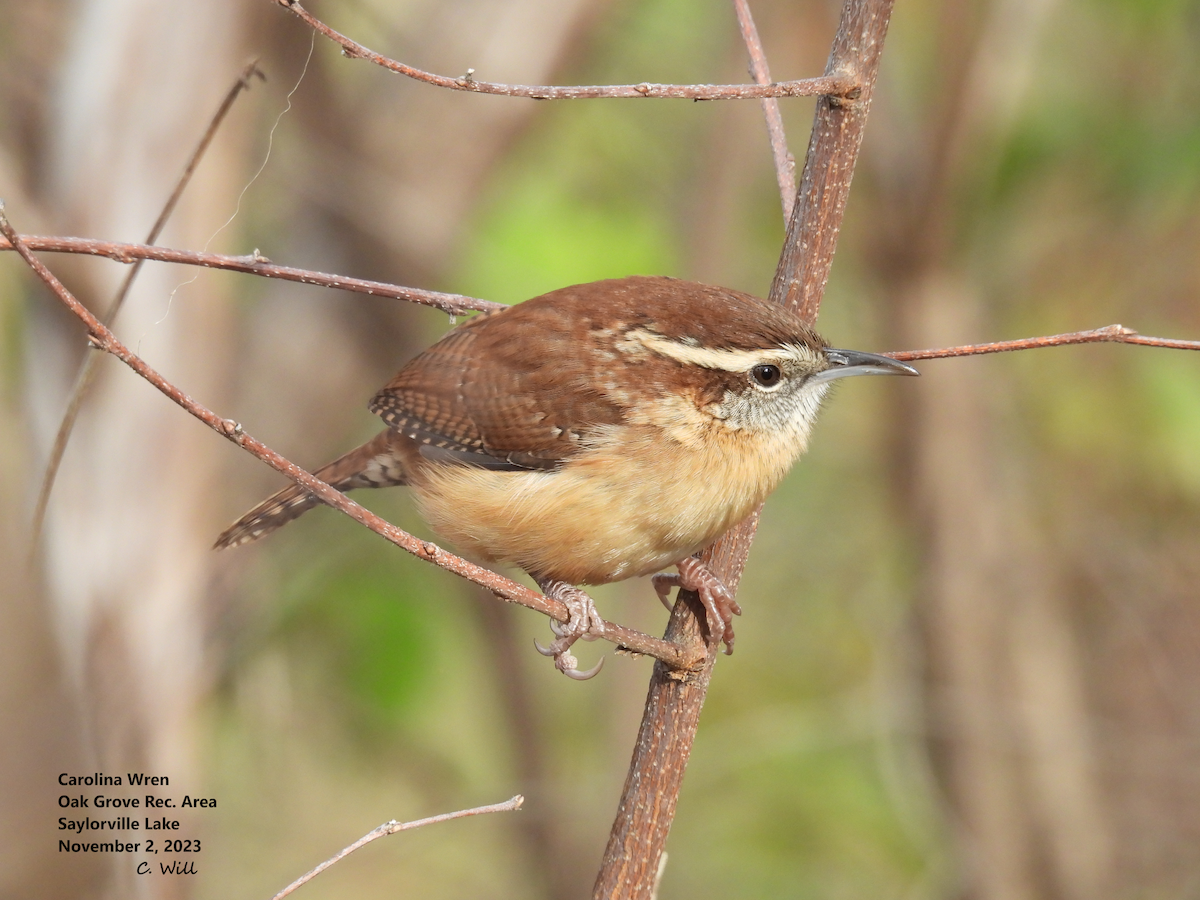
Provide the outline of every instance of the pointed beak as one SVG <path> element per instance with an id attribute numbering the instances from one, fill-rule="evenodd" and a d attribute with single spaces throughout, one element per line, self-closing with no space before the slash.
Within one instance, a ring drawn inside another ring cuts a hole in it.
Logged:
<path id="1" fill-rule="evenodd" d="M 825 352 L 831 367 L 809 378 L 808 384 L 827 382 L 845 377 L 861 375 L 919 375 L 919 371 L 910 365 L 885 356 L 859 351 L 828 348 Z"/>

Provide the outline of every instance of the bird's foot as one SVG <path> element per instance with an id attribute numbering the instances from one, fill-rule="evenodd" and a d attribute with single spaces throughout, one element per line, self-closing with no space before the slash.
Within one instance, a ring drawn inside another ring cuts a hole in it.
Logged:
<path id="1" fill-rule="evenodd" d="M 670 610 L 669 592 L 672 586 L 697 592 L 705 609 L 708 627 L 713 640 L 724 643 L 726 655 L 732 653 L 735 637 L 731 619 L 735 615 L 741 615 L 741 608 L 722 580 L 700 560 L 694 557 L 688 557 L 677 563 L 678 575 L 661 574 L 653 576 L 652 583 L 661 602 Z"/>
<path id="2" fill-rule="evenodd" d="M 564 674 L 576 680 L 587 680 L 597 674 L 603 666 L 603 657 L 591 670 L 579 671 L 577 658 L 568 651 L 579 638 L 590 641 L 604 634 L 604 623 L 598 612 L 592 599 L 587 593 L 565 582 L 552 579 L 535 579 L 545 595 L 562 602 L 568 607 L 569 621 L 563 625 L 551 619 L 551 628 L 557 638 L 546 648 L 535 641 L 535 646 L 539 653 L 554 659 L 555 667 Z"/>

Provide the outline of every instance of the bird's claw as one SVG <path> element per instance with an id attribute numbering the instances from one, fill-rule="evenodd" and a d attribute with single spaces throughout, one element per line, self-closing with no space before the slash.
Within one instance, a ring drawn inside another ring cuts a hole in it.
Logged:
<path id="1" fill-rule="evenodd" d="M 572 654 L 567 653 L 561 658 L 571 664 L 560 669 L 564 675 L 575 680 L 582 681 L 590 679 L 600 672 L 604 665 L 605 657 L 602 656 L 596 664 L 591 669 L 582 671 L 578 670 L 577 665 L 577 661 Z"/>
<path id="2" fill-rule="evenodd" d="M 537 652 L 554 659 L 555 667 L 565 675 L 576 680 L 587 680 L 597 674 L 603 666 L 603 657 L 591 670 L 579 671 L 577 658 L 568 651 L 578 639 L 595 640 L 604 633 L 604 623 L 597 611 L 593 600 L 583 591 L 564 582 L 552 580 L 538 580 L 539 586 L 547 596 L 562 601 L 567 607 L 570 619 L 564 624 L 551 619 L 550 626 L 556 638 L 547 648 L 535 641 Z"/>
<path id="3" fill-rule="evenodd" d="M 654 582 L 656 591 L 665 604 L 665 597 L 670 585 L 677 585 L 683 589 L 696 592 L 705 608 L 708 627 L 713 640 L 719 643 L 724 641 L 726 655 L 732 654 L 735 638 L 732 621 L 733 615 L 741 615 L 741 608 L 725 584 L 705 563 L 694 557 L 688 557 L 677 563 L 678 576 L 664 575 L 655 576 Z M 664 587 L 660 588 L 660 579 Z"/>
<path id="4" fill-rule="evenodd" d="M 670 592 L 672 588 L 680 586 L 680 576 L 663 573 L 652 576 L 651 581 L 659 600 L 667 610 L 669 612 L 673 611 L 673 604 L 670 598 Z"/>
<path id="5" fill-rule="evenodd" d="M 578 661 L 574 655 L 569 652 L 569 648 L 575 639 L 561 637 L 549 646 L 543 646 L 535 639 L 534 643 L 536 651 L 542 655 L 554 658 L 556 668 L 566 676 L 575 680 L 587 680 L 595 676 L 602 669 L 605 657 L 601 657 L 597 664 L 588 670 L 582 671 L 578 670 Z"/>

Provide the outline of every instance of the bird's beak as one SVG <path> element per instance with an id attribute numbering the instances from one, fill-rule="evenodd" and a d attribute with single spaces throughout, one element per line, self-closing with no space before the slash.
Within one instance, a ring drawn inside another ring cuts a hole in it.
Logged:
<path id="1" fill-rule="evenodd" d="M 859 351 L 829 348 L 825 351 L 830 367 L 810 377 L 807 383 L 811 384 L 827 382 L 845 377 L 861 375 L 919 375 L 918 370 L 907 364 L 886 356 Z"/>

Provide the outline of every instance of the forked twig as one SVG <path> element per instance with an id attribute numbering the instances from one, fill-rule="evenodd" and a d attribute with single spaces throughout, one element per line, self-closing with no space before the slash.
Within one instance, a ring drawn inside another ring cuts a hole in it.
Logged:
<path id="1" fill-rule="evenodd" d="M 570 619 L 565 603 L 545 596 L 499 574 L 472 563 L 430 542 L 421 540 L 376 515 L 252 437 L 237 422 L 219 417 L 169 382 L 117 339 L 112 332 L 78 301 L 29 249 L 13 229 L 0 202 L 0 231 L 36 274 L 87 327 L 91 346 L 114 355 L 178 405 L 219 433 L 282 473 L 327 504 L 348 515 L 407 552 L 482 586 L 504 600 L 526 606 L 564 623 Z M 627 649 L 657 658 L 676 668 L 689 668 L 695 661 L 692 653 L 677 645 L 619 625 L 605 622 L 602 638 Z"/>
<path id="2" fill-rule="evenodd" d="M 788 149 L 779 100 L 774 97 L 764 97 L 761 102 L 770 141 L 782 206 L 785 225 L 790 219 L 796 195 L 795 162 Z M 764 49 L 747 0 L 732 0 L 740 29 L 750 57 L 750 72 L 757 84 L 771 84 L 770 72 Z"/>
<path id="3" fill-rule="evenodd" d="M 291 11 L 317 32 L 340 45 L 344 56 L 365 59 L 388 70 L 427 84 L 452 90 L 538 99 L 647 98 L 672 98 L 698 100 L 754 99 L 825 95 L 841 96 L 853 93 L 859 87 L 854 79 L 841 74 L 767 84 L 741 85 L 689 85 L 642 83 L 634 85 L 542 86 L 502 84 L 476 80 L 472 69 L 458 78 L 433 74 L 391 59 L 367 48 L 320 21 L 294 0 L 274 0 L 277 4 Z"/>
<path id="4" fill-rule="evenodd" d="M 524 802 L 524 797 L 518 794 L 506 802 L 443 814 L 409 822 L 401 823 L 394 820 L 384 823 L 293 882 L 274 896 L 271 900 L 280 900 L 350 854 L 378 838 L 434 824 L 467 817 L 492 813 L 519 810 Z"/>
<path id="5" fill-rule="evenodd" d="M 49 455 L 39 492 L 32 521 L 32 535 L 35 548 L 41 533 L 50 495 L 67 445 L 85 399 L 96 374 L 99 356 L 90 354 L 85 356 Z M 256 59 L 246 65 L 222 101 L 190 157 L 145 241 L 146 246 L 156 242 L 212 140 L 239 95 L 250 87 L 253 76 L 265 79 Z M 104 324 L 109 327 L 115 321 L 146 258 L 142 256 L 134 263 L 102 318 Z"/>

